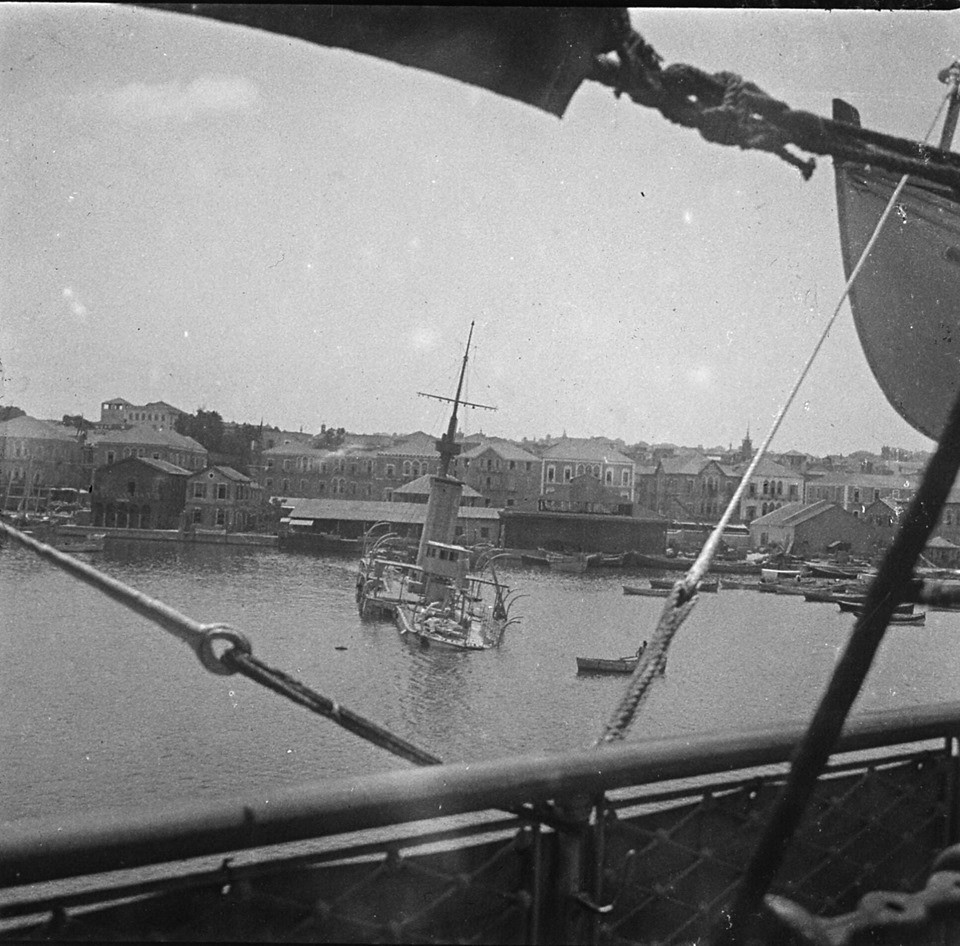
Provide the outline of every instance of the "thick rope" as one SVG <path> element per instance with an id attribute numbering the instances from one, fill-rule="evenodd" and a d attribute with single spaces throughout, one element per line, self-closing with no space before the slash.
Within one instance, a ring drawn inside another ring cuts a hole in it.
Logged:
<path id="1" fill-rule="evenodd" d="M 703 546 L 697 558 L 686 574 L 674 587 L 674 593 L 668 598 L 653 635 L 656 648 L 649 646 L 641 656 L 622 697 L 595 744 L 600 745 L 623 739 L 659 673 L 653 667 L 665 665 L 667 648 L 680 626 L 691 611 L 697 585 L 706 575 L 722 539 L 723 532 L 738 508 L 749 481 L 768 449 L 824 344 L 854 284 L 908 180 L 905 174 L 894 190 L 874 230 L 848 280 L 832 313 L 771 427 L 743 475 L 723 514 Z M 952 88 L 945 96 L 924 141 L 931 135 L 945 106 L 955 92 Z"/>
<path id="2" fill-rule="evenodd" d="M 798 157 L 788 147 L 845 161 L 873 164 L 890 171 L 950 187 L 960 194 L 960 156 L 927 145 L 824 118 L 805 111 L 791 109 L 787 104 L 766 94 L 762 89 L 727 72 L 712 74 L 683 63 L 661 67 L 662 57 L 625 22 L 620 24 L 620 40 L 617 53 L 595 57 L 591 79 L 612 88 L 617 96 L 626 93 L 635 103 L 656 109 L 671 122 L 698 130 L 705 139 L 718 144 L 771 152 L 795 167 L 808 179 L 815 168 L 815 160 Z"/>

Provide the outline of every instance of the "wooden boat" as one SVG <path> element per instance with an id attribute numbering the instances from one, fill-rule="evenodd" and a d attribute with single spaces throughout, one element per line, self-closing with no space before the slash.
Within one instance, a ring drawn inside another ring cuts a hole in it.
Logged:
<path id="1" fill-rule="evenodd" d="M 893 625 L 923 625 L 925 621 L 926 612 L 921 611 L 913 613 L 896 613 L 890 617 L 888 624 Z M 854 611 L 855 614 L 859 617 L 861 612 Z"/>
<path id="2" fill-rule="evenodd" d="M 719 580 L 704 579 L 699 583 L 698 588 L 699 592 L 712 593 L 716 593 L 719 589 Z M 673 587 L 676 582 L 670 579 L 650 579 L 650 587 L 653 589 L 665 589 L 669 591 Z"/>
<path id="3" fill-rule="evenodd" d="M 647 642 L 643 642 L 637 653 L 631 656 L 612 658 L 576 657 L 578 674 L 628 674 L 633 672 L 636 668 L 640 658 L 647 647 Z"/>
<path id="4" fill-rule="evenodd" d="M 670 593 L 668 589 L 645 587 L 624 584 L 623 586 L 623 593 L 627 595 L 656 597 L 668 597 Z"/>
<path id="5" fill-rule="evenodd" d="M 687 571 L 696 559 L 689 556 L 666 556 L 650 555 L 637 552 L 628 552 L 625 556 L 624 564 L 647 569 L 678 571 Z M 713 574 L 760 575 L 762 566 L 756 562 L 733 560 L 716 560 L 710 564 L 709 572 Z"/>
<path id="6" fill-rule="evenodd" d="M 588 568 L 620 568 L 624 566 L 626 553 L 614 554 L 595 553 L 587 556 L 586 560 Z"/>
<path id="7" fill-rule="evenodd" d="M 841 598 L 836 602 L 842 612 L 848 612 L 860 615 L 863 611 L 864 599 L 845 599 Z M 908 602 L 897 605 L 894 611 L 894 616 L 909 615 L 913 613 L 914 606 L 911 602 Z"/>
<path id="8" fill-rule="evenodd" d="M 811 561 L 805 561 L 804 565 L 809 574 L 815 577 L 822 578 L 845 579 L 855 580 L 858 574 L 862 571 L 863 566 L 842 566 L 834 563 Z"/>
<path id="9" fill-rule="evenodd" d="M 783 569 L 768 567 L 761 567 L 761 581 L 766 582 L 799 581 L 802 573 L 800 569 Z"/>
<path id="10" fill-rule="evenodd" d="M 583 555 L 565 555 L 552 553 L 548 556 L 549 566 L 551 570 L 564 573 L 581 574 L 587 570 L 587 557 Z"/>

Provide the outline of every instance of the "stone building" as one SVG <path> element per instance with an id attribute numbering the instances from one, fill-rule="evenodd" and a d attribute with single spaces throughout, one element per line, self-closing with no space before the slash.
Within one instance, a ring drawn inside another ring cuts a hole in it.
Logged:
<path id="1" fill-rule="evenodd" d="M 156 429 L 173 429 L 177 418 L 187 412 L 185 412 L 163 401 L 157 401 L 142 405 L 136 405 L 122 398 L 114 398 L 101 403 L 100 425 L 108 427 L 146 426 Z"/>
<path id="2" fill-rule="evenodd" d="M 120 430 L 95 430 L 88 433 L 83 452 L 83 462 L 89 476 L 97 468 L 132 457 L 154 459 L 191 471 L 203 469 L 207 464 L 208 450 L 193 438 L 180 434 L 171 429 L 155 429 L 148 425 Z"/>
<path id="3" fill-rule="evenodd" d="M 85 488 L 88 484 L 82 472 L 82 442 L 78 431 L 56 423 L 23 415 L 0 424 L 0 500 L 5 508 L 37 509 L 44 504 L 50 489 L 58 487 Z"/>
<path id="4" fill-rule="evenodd" d="M 564 438 L 543 451 L 540 494 L 545 495 L 558 485 L 570 482 L 574 477 L 586 474 L 598 478 L 603 485 L 616 489 L 623 498 L 632 503 L 634 496 L 634 461 L 623 454 L 609 442 L 597 439 Z"/>
<path id="5" fill-rule="evenodd" d="M 263 488 L 247 476 L 229 467 L 223 466 L 213 466 L 192 474 L 187 483 L 184 517 L 185 525 L 190 528 L 222 529 L 229 532 L 260 531 L 268 518 Z"/>
<path id="6" fill-rule="evenodd" d="M 542 475 L 542 459 L 510 441 L 490 438 L 475 445 L 464 443 L 464 451 L 455 461 L 451 473 L 482 495 L 485 505 L 497 508 L 509 508 L 534 499 L 540 494 Z"/>
<path id="7" fill-rule="evenodd" d="M 133 456 L 100 467 L 94 471 L 91 499 L 91 516 L 93 526 L 141 529 L 177 529 L 180 525 L 186 497 L 186 483 L 191 475 L 189 471 L 163 460 Z"/>

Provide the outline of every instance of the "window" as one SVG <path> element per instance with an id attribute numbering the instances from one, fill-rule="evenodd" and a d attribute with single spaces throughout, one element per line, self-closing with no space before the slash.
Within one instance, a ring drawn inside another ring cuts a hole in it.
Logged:
<path id="1" fill-rule="evenodd" d="M 605 483 L 612 486 L 613 480 L 613 473 L 612 469 L 607 469 L 605 475 Z M 688 492 L 692 487 L 692 480 L 688 484 Z"/>
<path id="2" fill-rule="evenodd" d="M 116 455 L 114 451 L 108 451 L 106 455 L 106 463 L 110 464 L 114 463 L 116 459 Z"/>
<path id="3" fill-rule="evenodd" d="M 549 484 L 555 482 L 556 474 L 555 467 L 551 465 L 547 469 L 547 475 L 546 479 Z"/>
<path id="4" fill-rule="evenodd" d="M 228 498 L 227 493 L 227 484 L 217 484 L 216 491 L 216 496 L 217 500 L 225 500 Z"/>
<path id="5" fill-rule="evenodd" d="M 201 482 L 195 482 L 193 485 L 193 498 L 197 499 L 201 499 L 205 498 L 205 484 Z"/>
<path id="6" fill-rule="evenodd" d="M 511 460 L 510 462 L 509 460 L 509 470 L 514 470 L 516 467 L 516 461 Z"/>
<path id="7" fill-rule="evenodd" d="M 565 466 L 563 471 L 564 475 L 564 482 L 569 483 L 572 479 L 572 468 L 569 466 Z"/>
<path id="8" fill-rule="evenodd" d="M 202 510 L 199 506 L 193 509 L 192 518 L 194 523 L 198 524 L 202 522 Z"/>
<path id="9" fill-rule="evenodd" d="M 215 523 L 216 526 L 225 526 L 226 522 L 226 514 L 223 508 L 218 507 L 216 510 Z"/>
<path id="10" fill-rule="evenodd" d="M 272 469 L 274 465 L 274 459 L 272 458 L 268 458 L 266 462 L 266 469 Z"/>
<path id="11" fill-rule="evenodd" d="M 265 481 L 265 486 L 268 490 L 273 488 L 274 482 L 272 478 L 267 478 Z"/>
<path id="12" fill-rule="evenodd" d="M 137 485 L 135 481 L 127 481 L 126 488 L 128 495 L 133 496 L 136 494 L 137 489 Z M 39 481 L 35 475 L 35 482 Z"/>
<path id="13" fill-rule="evenodd" d="M 386 467 L 385 474 L 387 478 L 393 478 L 395 475 L 395 466 L 392 464 L 388 464 Z"/>
<path id="14" fill-rule="evenodd" d="M 622 472 L 621 485 L 629 485 L 630 481 L 630 471 L 627 469 L 623 469 Z"/>
<path id="15" fill-rule="evenodd" d="M 284 472 L 288 472 L 290 469 L 290 460 L 285 458 L 282 462 L 282 468 Z"/>
<path id="16" fill-rule="evenodd" d="M 159 452 L 155 452 L 151 455 L 153 459 L 157 460 L 161 459 L 160 454 Z"/>
<path id="17" fill-rule="evenodd" d="M 489 537 L 490 532 L 489 527 L 480 527 L 480 537 L 485 539 Z"/>

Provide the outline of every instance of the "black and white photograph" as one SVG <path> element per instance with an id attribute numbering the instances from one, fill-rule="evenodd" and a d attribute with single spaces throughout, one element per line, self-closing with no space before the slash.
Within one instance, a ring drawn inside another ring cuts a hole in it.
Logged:
<path id="1" fill-rule="evenodd" d="M 0 942 L 154 941 L 801 946 L 960 944 L 960 55 L 958 4 L 904 8 L 12 3 L 0 12 Z"/>

